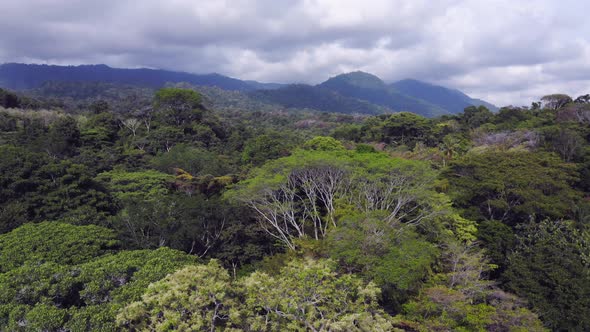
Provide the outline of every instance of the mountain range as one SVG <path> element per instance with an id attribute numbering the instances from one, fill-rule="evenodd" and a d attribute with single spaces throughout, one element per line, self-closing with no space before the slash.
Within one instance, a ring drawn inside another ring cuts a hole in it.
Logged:
<path id="1" fill-rule="evenodd" d="M 406 79 L 388 84 L 373 74 L 358 71 L 335 76 L 318 85 L 296 84 L 263 83 L 255 81 L 237 79 L 218 74 L 195 74 L 155 69 L 122 69 L 99 65 L 64 66 L 8 63 L 0 65 L 0 87 L 21 91 L 41 88 L 46 82 L 94 82 L 111 83 L 156 89 L 171 83 L 188 83 L 194 86 L 209 86 L 240 93 L 255 101 L 288 108 L 307 109 L 329 112 L 372 114 L 407 111 L 430 117 L 461 112 L 466 107 L 483 105 L 492 110 L 497 110 L 496 106 L 482 100 L 472 98 L 460 91 L 416 80 Z"/>

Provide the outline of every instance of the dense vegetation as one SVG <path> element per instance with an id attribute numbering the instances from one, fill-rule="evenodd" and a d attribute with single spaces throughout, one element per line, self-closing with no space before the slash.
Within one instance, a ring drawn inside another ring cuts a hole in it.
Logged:
<path id="1" fill-rule="evenodd" d="M 467 107 L 462 113 L 429 119 L 412 113 L 383 114 L 370 117 L 286 110 L 238 108 L 244 96 L 209 88 L 203 93 L 172 86 L 152 92 L 103 83 L 63 89 L 61 84 L 50 83 L 41 89 L 60 89 L 65 96 L 50 100 L 38 90 L 26 93 L 0 92 L 0 330 L 12 331 L 290 331 L 581 331 L 590 329 L 590 242 L 588 193 L 590 189 L 590 96 L 549 95 L 530 107 L 507 107 L 495 113 L 484 107 Z"/>

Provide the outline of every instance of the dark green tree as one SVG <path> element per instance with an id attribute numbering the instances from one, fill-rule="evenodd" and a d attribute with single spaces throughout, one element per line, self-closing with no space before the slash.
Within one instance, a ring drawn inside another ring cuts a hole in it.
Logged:
<path id="1" fill-rule="evenodd" d="M 529 303 L 549 328 L 555 331 L 585 331 L 590 329 L 590 234 L 586 231 L 578 231 L 571 222 L 560 221 L 556 222 L 546 220 L 541 222 L 532 222 L 519 227 L 516 246 L 508 257 L 508 268 L 502 276 L 502 280 L 505 284 L 505 288 L 528 300 Z"/>

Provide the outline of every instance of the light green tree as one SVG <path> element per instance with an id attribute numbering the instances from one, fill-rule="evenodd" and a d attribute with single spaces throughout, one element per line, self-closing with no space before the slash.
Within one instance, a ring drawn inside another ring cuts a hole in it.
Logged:
<path id="1" fill-rule="evenodd" d="M 379 307 L 377 301 L 379 290 L 372 282 L 367 284 L 353 275 L 339 275 L 334 272 L 334 265 L 331 261 L 309 259 L 292 261 L 275 276 L 258 271 L 238 281 L 231 281 L 227 272 L 214 261 L 206 265 L 187 267 L 151 285 L 141 301 L 135 302 L 120 311 L 117 317 L 118 326 L 123 329 L 135 331 L 323 331 L 392 331 L 393 327 L 387 315 Z"/>

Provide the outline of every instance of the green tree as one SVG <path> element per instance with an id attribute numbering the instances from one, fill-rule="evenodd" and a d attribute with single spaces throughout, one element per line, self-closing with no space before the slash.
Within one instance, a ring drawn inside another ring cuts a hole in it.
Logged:
<path id="1" fill-rule="evenodd" d="M 470 106 L 464 109 L 463 114 L 459 115 L 459 123 L 466 129 L 473 129 L 477 128 L 486 123 L 488 123 L 493 116 L 493 113 L 484 106 L 474 107 L 476 106 Z"/>
<path id="2" fill-rule="evenodd" d="M 122 201 L 129 200 L 152 200 L 156 197 L 169 193 L 169 184 L 173 181 L 174 177 L 170 175 L 154 170 L 148 170 L 132 172 L 117 169 L 101 173 L 95 179 L 105 184 L 109 189 L 113 196 Z"/>
<path id="3" fill-rule="evenodd" d="M 132 303 L 119 312 L 117 319 L 118 326 L 126 330 L 141 331 L 216 331 L 231 326 L 231 316 L 230 311 L 235 311 L 239 304 L 228 273 L 216 261 L 212 260 L 206 265 L 188 266 L 149 286 L 141 301 Z"/>
<path id="4" fill-rule="evenodd" d="M 6 90 L 2 89 L 0 89 L 0 106 L 6 108 L 19 108 L 21 103 L 19 97 L 15 94 Z"/>
<path id="5" fill-rule="evenodd" d="M 69 218 L 76 223 L 100 223 L 115 212 L 115 208 L 111 198 L 106 189 L 93 179 L 93 173 L 83 165 L 75 164 L 68 160 L 55 160 L 42 153 L 32 153 L 25 148 L 6 146 L 0 146 L 0 194 L 3 199 L 0 203 L 0 233 L 9 231 L 27 221 L 37 221 Z"/>
<path id="6" fill-rule="evenodd" d="M 201 119 L 202 113 L 201 96 L 197 92 L 193 90 L 174 88 L 164 88 L 156 91 L 154 98 L 154 108 L 160 112 L 159 115 L 161 117 L 162 121 L 169 125 L 174 125 L 179 127 L 188 124 L 193 121 Z"/>
<path id="7" fill-rule="evenodd" d="M 0 235 L 0 273 L 4 273 L 27 263 L 39 264 L 50 262 L 72 265 L 86 262 L 98 256 L 114 252 L 120 245 L 116 238 L 116 234 L 111 230 L 94 225 L 78 226 L 57 222 L 43 222 L 36 224 L 27 224 L 15 229 L 8 233 Z"/>
<path id="8" fill-rule="evenodd" d="M 166 248 L 150 251 L 116 251 L 118 244 L 112 231 L 94 226 L 75 226 L 53 222 L 24 226 L 8 234 L 0 235 L 0 249 L 4 260 L 0 274 L 0 330 L 15 331 L 45 330 L 98 331 L 115 331 L 115 313 L 127 304 L 140 299 L 147 286 L 184 265 L 195 263 L 195 259 L 183 253 Z"/>
<path id="9" fill-rule="evenodd" d="M 547 108 L 554 110 L 557 110 L 570 103 L 573 101 L 571 97 L 565 94 L 549 94 L 551 95 L 546 95 L 541 98 L 541 101 L 544 102 L 544 107 Z"/>
<path id="10" fill-rule="evenodd" d="M 419 115 L 407 112 L 402 112 L 391 115 L 383 121 L 381 128 L 382 136 L 381 141 L 398 145 L 406 145 L 412 148 L 418 142 L 425 142 L 429 140 L 432 129 L 431 121 Z"/>
<path id="11" fill-rule="evenodd" d="M 289 144 L 281 137 L 277 135 L 259 135 L 247 141 L 245 144 L 241 159 L 244 163 L 249 163 L 255 166 L 259 166 L 265 162 L 274 159 L 287 156 L 289 153 Z"/>
<path id="12" fill-rule="evenodd" d="M 72 117 L 66 116 L 59 119 L 50 126 L 47 138 L 47 151 L 51 154 L 59 157 L 70 156 L 77 152 L 77 148 L 81 145 L 80 132 L 76 120 Z"/>
<path id="13" fill-rule="evenodd" d="M 386 314 L 378 307 L 377 300 L 380 290 L 372 283 L 365 284 L 361 279 L 349 274 L 339 275 L 334 272 L 333 264 L 329 261 L 304 260 L 291 262 L 275 277 L 257 271 L 242 281 L 246 298 L 245 302 L 246 312 L 241 314 L 248 326 L 254 331 L 282 331 L 287 330 L 302 331 L 306 330 L 317 331 L 389 331 L 393 328 Z"/>
<path id="14" fill-rule="evenodd" d="M 209 174 L 215 176 L 225 175 L 231 173 L 233 169 L 229 163 L 213 152 L 200 148 L 193 147 L 187 144 L 177 144 L 168 151 L 159 154 L 150 160 L 150 164 L 157 169 L 163 172 L 170 173 L 174 173 L 176 168 L 187 172 L 193 176 L 205 175 Z"/>
<path id="15" fill-rule="evenodd" d="M 535 314 L 526 309 L 523 302 L 513 295 L 504 292 L 493 286 L 493 282 L 485 279 L 486 273 L 493 267 L 488 264 L 482 251 L 472 245 L 466 245 L 453 242 L 448 242 L 443 255 L 443 271 L 426 283 L 418 296 L 404 305 L 404 314 L 398 317 L 412 326 L 414 330 L 425 331 L 545 331 L 541 322 Z"/>
<path id="16" fill-rule="evenodd" d="M 258 271 L 233 283 L 227 273 L 214 260 L 205 265 L 187 267 L 150 286 L 141 301 L 130 304 L 119 313 L 117 320 L 120 328 L 141 331 L 165 330 L 170 331 L 214 331 L 219 330 L 236 331 L 390 331 L 392 327 L 386 314 L 379 309 L 376 301 L 379 291 L 372 283 L 367 284 L 352 275 L 339 275 L 334 272 L 332 263 L 328 261 L 305 260 L 291 262 L 274 277 Z"/>
<path id="17" fill-rule="evenodd" d="M 569 215 L 574 204 L 579 198 L 580 194 L 572 189 L 571 185 L 577 178 L 577 173 L 572 165 L 563 163 L 558 157 L 552 154 L 516 151 L 500 151 L 488 150 L 479 153 L 475 152 L 469 153 L 463 158 L 453 161 L 448 169 L 443 174 L 450 182 L 450 194 L 456 206 L 462 209 L 467 218 L 480 221 L 485 220 L 499 220 L 511 225 L 534 218 L 555 217 L 559 218 Z"/>
<path id="18" fill-rule="evenodd" d="M 357 273 L 374 282 L 381 287 L 383 294 L 382 303 L 390 309 L 397 312 L 401 309 L 400 304 L 406 301 L 408 296 L 416 292 L 430 273 L 438 253 L 435 245 L 422 238 L 410 227 L 402 227 L 386 224 L 384 216 L 379 214 L 370 216 L 359 215 L 343 218 L 338 228 L 332 229 L 327 238 L 327 246 L 330 257 L 338 262 L 341 269 L 349 273 Z"/>
<path id="19" fill-rule="evenodd" d="M 363 212 L 387 211 L 387 223 L 417 224 L 439 212 L 446 204 L 445 197 L 434 192 L 432 183 L 436 176 L 426 163 L 392 158 L 384 154 L 377 153 L 349 152 L 339 147 L 335 149 L 323 150 L 296 150 L 291 156 L 272 161 L 253 171 L 253 177 L 240 183 L 231 191 L 227 193 L 227 197 L 243 202 L 258 214 L 260 223 L 269 234 L 291 249 L 295 248 L 294 239 L 308 237 L 316 239 L 323 238 L 330 227 L 337 227 L 336 212 L 338 205 L 355 208 Z"/>
<path id="20" fill-rule="evenodd" d="M 564 331 L 582 331 L 590 329 L 590 232 L 577 230 L 571 222 L 546 220 L 541 222 L 532 222 L 521 226 L 518 231 L 516 246 L 508 256 L 508 266 L 501 278 L 507 289 L 528 300 L 533 310 L 537 312 L 546 325 L 553 330 Z"/>

